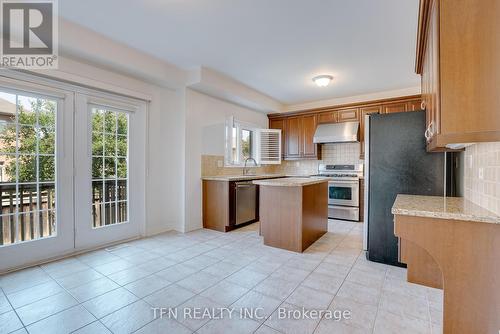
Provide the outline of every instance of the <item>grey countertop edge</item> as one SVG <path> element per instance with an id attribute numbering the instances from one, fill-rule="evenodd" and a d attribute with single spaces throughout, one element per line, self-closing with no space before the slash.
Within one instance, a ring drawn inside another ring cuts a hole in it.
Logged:
<path id="1" fill-rule="evenodd" d="M 494 217 L 478 216 L 462 214 L 442 213 L 438 212 L 415 210 L 392 209 L 392 214 L 397 215 L 412 216 L 416 217 L 455 220 L 484 223 L 499 224 L 500 226 L 500 219 Z"/>
<path id="2" fill-rule="evenodd" d="M 306 175 L 281 174 L 274 175 L 254 175 L 250 176 L 236 175 L 224 175 L 206 176 L 202 176 L 200 180 L 211 181 L 221 181 L 225 182 L 236 181 L 249 181 L 263 179 L 283 178 L 288 177 L 316 177 L 318 176 Z M 364 180 L 364 177 L 360 177 L 360 180 Z"/>
<path id="3" fill-rule="evenodd" d="M 281 180 L 279 179 L 273 180 L 256 180 L 252 182 L 260 186 L 283 187 L 300 187 L 312 185 L 321 183 L 329 181 L 325 178 L 316 178 L 304 179 L 298 182 L 289 178 L 285 178 Z"/>
<path id="4" fill-rule="evenodd" d="M 437 210 L 408 208 L 396 208 L 393 206 L 390 212 L 394 215 L 409 216 L 427 218 L 443 219 L 452 220 L 472 222 L 483 223 L 498 224 L 500 227 L 500 216 L 494 214 L 486 209 L 479 207 L 482 212 L 477 214 L 470 213 L 452 212 L 446 212 L 441 210 Z M 464 202 L 470 202 L 466 204 L 476 207 L 478 207 L 477 205 L 471 202 L 466 199 L 462 199 Z M 397 203 L 395 201 L 394 205 Z"/>
<path id="5" fill-rule="evenodd" d="M 274 175 L 250 175 L 246 176 L 240 175 L 229 175 L 211 176 L 207 176 L 201 177 L 202 180 L 213 181 L 250 181 L 262 179 L 284 178 L 285 177 L 301 177 L 299 176 L 294 176 L 281 174 L 278 174 Z M 306 175 L 305 175 L 302 177 L 310 177 Z"/>

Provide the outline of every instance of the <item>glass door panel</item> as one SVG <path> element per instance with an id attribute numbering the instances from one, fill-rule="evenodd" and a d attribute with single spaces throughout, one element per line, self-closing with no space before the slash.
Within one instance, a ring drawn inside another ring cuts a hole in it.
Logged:
<path id="1" fill-rule="evenodd" d="M 38 86 L 33 85 L 34 92 L 24 90 L 17 90 L 14 84 L 5 88 L 0 88 L 0 256 L 0 271 L 26 265 L 37 261 L 56 256 L 72 251 L 74 246 L 73 230 L 72 145 L 71 133 L 66 130 L 72 128 L 72 110 L 73 102 L 72 95 L 62 91 L 49 91 L 47 95 L 40 93 Z"/>
<path id="2" fill-rule="evenodd" d="M 127 223 L 128 219 L 127 205 L 128 191 L 128 113 L 119 111 L 112 111 L 93 107 L 91 111 L 92 133 L 92 199 L 92 227 L 96 228 L 109 225 Z"/>
<path id="3" fill-rule="evenodd" d="M 77 150 L 88 154 L 79 154 L 77 158 L 77 168 L 82 176 L 76 185 L 77 203 L 82 204 L 77 207 L 76 233 L 76 248 L 86 248 L 139 236 L 143 220 L 133 219 L 143 214 L 144 182 L 144 145 L 145 132 L 140 127 L 143 119 L 141 113 L 132 111 L 138 106 L 132 104 L 127 108 L 122 109 L 111 104 L 95 104 L 91 103 L 88 96 L 77 95 L 77 114 L 78 122 L 88 124 L 88 128 L 82 127 L 76 137 Z M 132 187 L 137 187 L 135 192 L 131 192 Z M 132 173 L 134 167 L 138 172 Z"/>
<path id="4" fill-rule="evenodd" d="M 0 230 L 0 246 L 10 245 L 53 236 L 57 235 L 56 212 L 56 153 L 56 123 L 57 101 L 50 98 L 32 97 L 4 92 L 0 92 L 0 101 L 3 105 L 0 111 L 0 178 L 1 208 L 0 219 L 2 223 Z"/>

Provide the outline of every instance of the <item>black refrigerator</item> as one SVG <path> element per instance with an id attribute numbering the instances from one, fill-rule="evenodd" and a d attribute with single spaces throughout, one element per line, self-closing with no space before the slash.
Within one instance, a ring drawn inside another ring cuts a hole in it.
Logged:
<path id="1" fill-rule="evenodd" d="M 457 159 L 454 153 L 430 153 L 426 152 L 425 128 L 425 111 L 420 111 L 388 114 L 374 114 L 365 116 L 365 207 L 364 246 L 368 260 L 398 266 L 405 266 L 398 259 L 398 240 L 394 233 L 394 224 L 391 209 L 397 194 L 406 194 L 436 196 L 456 196 Z"/>

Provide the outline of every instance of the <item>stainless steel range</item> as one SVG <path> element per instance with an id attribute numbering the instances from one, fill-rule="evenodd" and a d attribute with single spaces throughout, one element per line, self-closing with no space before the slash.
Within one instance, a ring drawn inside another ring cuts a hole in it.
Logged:
<path id="1" fill-rule="evenodd" d="M 359 191 L 360 183 L 359 181 L 363 174 L 363 164 L 335 165 L 320 164 L 318 170 L 319 176 L 328 177 L 329 179 L 328 190 L 329 218 L 345 220 L 359 221 Z"/>

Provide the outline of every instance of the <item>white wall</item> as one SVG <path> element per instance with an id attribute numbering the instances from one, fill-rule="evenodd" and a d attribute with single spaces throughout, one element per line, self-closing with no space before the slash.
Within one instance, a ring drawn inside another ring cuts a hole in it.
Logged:
<path id="1" fill-rule="evenodd" d="M 185 122 L 182 92 L 176 92 L 165 89 L 158 89 L 152 99 L 151 103 L 148 132 L 148 164 L 146 209 L 147 207 L 147 234 L 154 234 L 173 229 L 182 231 L 184 217 L 183 213 L 184 209 L 184 140 Z"/>
<path id="2" fill-rule="evenodd" d="M 186 92 L 186 109 L 185 174 L 185 227 L 184 231 L 190 231 L 202 227 L 202 214 L 201 203 L 202 199 L 201 182 L 201 158 L 202 154 L 209 154 L 224 155 L 224 138 L 223 134 L 225 119 L 230 116 L 233 116 L 239 120 L 257 125 L 264 128 L 268 127 L 268 119 L 265 114 L 214 98 L 204 94 L 188 89 Z M 221 129 L 221 134 L 217 134 L 217 129 Z"/>

